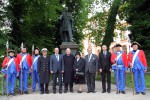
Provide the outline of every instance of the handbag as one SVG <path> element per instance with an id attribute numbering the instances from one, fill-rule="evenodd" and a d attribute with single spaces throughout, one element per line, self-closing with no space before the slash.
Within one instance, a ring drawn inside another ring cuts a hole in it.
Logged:
<path id="1" fill-rule="evenodd" d="M 76 71 L 76 76 L 84 76 L 84 74 L 85 73 L 81 72 Z"/>

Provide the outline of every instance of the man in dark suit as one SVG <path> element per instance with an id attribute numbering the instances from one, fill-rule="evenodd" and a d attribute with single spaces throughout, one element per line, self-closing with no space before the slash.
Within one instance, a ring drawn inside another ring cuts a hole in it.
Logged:
<path id="1" fill-rule="evenodd" d="M 51 55 L 50 60 L 50 70 L 53 76 L 53 93 L 56 94 L 56 86 L 57 78 L 58 76 L 59 86 L 59 93 L 62 94 L 62 75 L 64 72 L 64 65 L 63 56 L 59 54 L 59 49 L 57 48 L 54 49 L 55 54 Z"/>
<path id="2" fill-rule="evenodd" d="M 98 59 L 96 55 L 94 54 L 92 54 L 92 49 L 90 48 L 86 51 L 88 51 L 88 55 L 85 56 L 85 69 L 87 84 L 88 89 L 87 93 L 93 92 L 94 94 L 95 92 L 95 77 L 96 73 L 98 70 Z"/>
<path id="3" fill-rule="evenodd" d="M 73 57 L 75 56 L 71 54 L 71 49 L 69 48 L 66 49 L 66 53 L 67 54 L 63 55 L 64 65 L 64 72 L 63 76 L 64 88 L 64 93 L 67 93 L 68 91 L 68 86 L 69 86 L 71 94 L 72 92 L 73 94 L 73 90 L 74 76 L 74 67 L 73 66 L 75 57 Z"/>
<path id="4" fill-rule="evenodd" d="M 99 57 L 99 65 L 100 63 L 99 68 L 100 73 L 101 71 L 102 81 L 102 89 L 103 89 L 102 93 L 105 93 L 106 91 L 106 84 L 105 80 L 107 76 L 107 92 L 110 93 L 111 87 L 111 53 L 107 51 L 107 47 L 108 46 L 104 45 L 102 47 L 102 52 L 100 52 Z"/>

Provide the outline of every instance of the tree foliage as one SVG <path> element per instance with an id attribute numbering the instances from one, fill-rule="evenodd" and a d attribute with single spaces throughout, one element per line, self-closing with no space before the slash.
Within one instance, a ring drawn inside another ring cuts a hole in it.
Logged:
<path id="1" fill-rule="evenodd" d="M 114 31 L 115 27 L 116 17 L 118 13 L 119 5 L 120 7 L 121 0 L 114 0 L 112 5 L 111 8 L 110 15 L 109 13 L 107 24 L 105 35 L 103 41 L 103 43 L 101 43 L 107 45 L 107 47 L 109 47 L 111 43 L 112 41 L 113 43 Z"/>
<path id="2" fill-rule="evenodd" d="M 149 6 L 150 1 L 148 0 L 129 0 L 128 3 L 129 1 L 129 5 L 127 9 L 128 11 L 127 22 L 132 25 L 128 28 L 131 30 L 131 34 L 130 37 L 132 41 L 136 41 L 140 43 L 142 45 L 142 49 L 147 50 L 148 50 L 149 47 L 150 49 L 150 34 L 149 36 L 150 30 L 150 4 Z"/>
<path id="3" fill-rule="evenodd" d="M 8 4 L 5 8 L 5 13 L 7 13 L 2 15 L 6 15 L 7 19 L 11 24 L 10 25 L 11 30 L 10 33 L 11 40 L 9 39 L 14 48 L 19 48 L 22 41 L 25 45 L 29 46 L 28 47 L 28 50 L 31 50 L 32 45 L 38 46 L 40 48 L 47 47 L 52 54 L 53 50 L 54 49 L 52 48 L 57 47 L 61 44 L 61 40 L 59 32 L 59 21 L 57 20 L 64 8 L 63 6 L 65 5 L 69 7 L 69 11 L 72 13 L 74 20 L 75 25 L 75 29 L 74 38 L 76 43 L 80 46 L 80 51 L 83 47 L 82 42 L 83 37 L 84 39 L 83 30 L 86 25 L 86 24 L 88 17 L 88 6 L 90 5 L 90 1 L 88 0 L 39 0 L 7 0 Z M 5 35 L 3 30 L 0 35 Z M 2 38 L 5 39 L 0 41 L 6 41 L 6 39 Z"/>

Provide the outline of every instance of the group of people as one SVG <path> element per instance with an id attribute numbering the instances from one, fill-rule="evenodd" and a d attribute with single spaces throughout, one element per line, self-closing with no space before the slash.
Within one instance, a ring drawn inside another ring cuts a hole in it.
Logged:
<path id="1" fill-rule="evenodd" d="M 87 49 L 88 54 L 83 58 L 81 57 L 80 52 L 76 52 L 75 56 L 71 54 L 71 52 L 70 48 L 66 48 L 66 54 L 62 55 L 59 52 L 59 48 L 55 48 L 54 50 L 54 54 L 53 54 L 49 56 L 47 53 L 48 51 L 46 47 L 41 50 L 42 54 L 41 56 L 40 54 L 40 50 L 39 48 L 35 48 L 34 53 L 34 55 L 30 56 L 30 55 L 27 51 L 27 47 L 23 46 L 21 53 L 17 54 L 17 56 L 15 56 L 15 51 L 13 50 L 9 50 L 8 53 L 9 54 L 4 60 L 2 64 L 3 70 L 2 68 L 3 71 L 6 75 L 6 93 L 10 95 L 15 95 L 14 91 L 16 79 L 16 77 L 19 77 L 19 90 L 21 94 L 26 93 L 24 94 L 28 94 L 28 76 L 31 71 L 32 75 L 32 91 L 35 92 L 36 88 L 36 83 L 38 83 L 38 87 L 41 94 L 45 94 L 43 93 L 49 94 L 49 88 L 48 88 L 50 80 L 50 75 L 52 75 L 53 86 L 52 84 L 53 93 L 56 94 L 57 92 L 56 86 L 58 81 L 59 90 L 58 88 L 58 91 L 61 95 L 63 91 L 62 85 L 64 82 L 64 93 L 67 93 L 69 91 L 73 93 L 73 86 L 74 82 L 79 85 L 77 93 L 82 93 L 83 91 L 83 84 L 87 83 L 87 93 L 91 93 L 89 92 L 95 93 L 95 77 L 98 72 L 100 72 L 102 77 L 102 93 L 106 92 L 111 93 L 111 71 L 114 70 L 114 74 L 116 81 L 117 90 L 117 94 L 121 93 L 125 94 L 125 74 L 129 67 L 130 67 L 134 77 L 135 94 L 137 94 L 141 93 L 145 96 L 145 87 L 144 72 L 147 71 L 147 64 L 145 55 L 143 51 L 138 49 L 140 45 L 139 43 L 135 42 L 133 42 L 131 46 L 133 49 L 128 55 L 127 53 L 122 51 L 121 48 L 122 47 L 119 43 L 115 45 L 115 49 L 116 51 L 111 54 L 107 49 L 107 46 L 105 45 L 102 46 L 102 50 L 98 56 L 92 53 L 92 49 L 90 48 Z M 106 87 L 106 76 L 107 78 L 107 90 Z"/>

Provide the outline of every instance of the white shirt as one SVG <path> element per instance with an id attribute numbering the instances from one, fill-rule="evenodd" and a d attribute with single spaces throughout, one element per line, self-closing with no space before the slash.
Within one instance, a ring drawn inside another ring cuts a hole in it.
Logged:
<path id="1" fill-rule="evenodd" d="M 77 58 L 77 62 L 78 62 L 80 58 Z"/>
<path id="2" fill-rule="evenodd" d="M 59 54 L 55 54 L 56 57 L 59 62 Z"/>
<path id="3" fill-rule="evenodd" d="M 93 54 L 88 54 L 88 61 L 90 62 L 92 55 Z"/>

